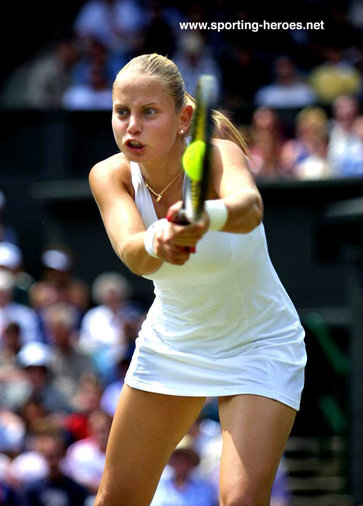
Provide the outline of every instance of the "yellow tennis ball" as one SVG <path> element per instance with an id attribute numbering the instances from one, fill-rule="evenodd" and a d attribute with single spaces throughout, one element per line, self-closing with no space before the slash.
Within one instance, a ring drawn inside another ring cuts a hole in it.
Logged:
<path id="1" fill-rule="evenodd" d="M 205 154 L 206 148 L 206 143 L 201 140 L 195 140 L 189 144 L 184 153 L 182 159 L 183 167 L 185 171 L 192 181 L 200 181 L 202 176 L 203 159 Z"/>

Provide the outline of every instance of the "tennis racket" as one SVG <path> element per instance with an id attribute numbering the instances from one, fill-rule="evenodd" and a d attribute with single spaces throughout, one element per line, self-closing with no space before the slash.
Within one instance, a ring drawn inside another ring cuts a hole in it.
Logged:
<path id="1" fill-rule="evenodd" d="M 213 76 L 206 74 L 200 76 L 197 83 L 195 98 L 196 98 L 196 105 L 193 114 L 190 135 L 191 139 L 183 154 L 182 163 L 185 173 L 183 193 L 183 206 L 179 213 L 177 221 L 178 224 L 185 224 L 197 222 L 200 218 L 204 209 L 204 203 L 206 199 L 210 180 L 211 153 L 212 149 L 211 144 L 211 140 L 213 127 L 212 122 L 212 109 L 215 105 L 217 92 L 216 81 Z"/>

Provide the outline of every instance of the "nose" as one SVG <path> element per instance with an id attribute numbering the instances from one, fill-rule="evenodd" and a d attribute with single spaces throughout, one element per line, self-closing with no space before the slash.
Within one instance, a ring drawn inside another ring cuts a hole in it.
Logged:
<path id="1" fill-rule="evenodd" d="M 130 134 L 140 133 L 142 129 L 139 119 L 136 115 L 132 114 L 129 119 L 128 127 L 127 129 Z"/>

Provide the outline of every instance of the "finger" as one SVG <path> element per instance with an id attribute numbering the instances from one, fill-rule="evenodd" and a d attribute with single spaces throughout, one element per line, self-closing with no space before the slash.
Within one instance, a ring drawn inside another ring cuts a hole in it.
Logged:
<path id="1" fill-rule="evenodd" d="M 190 253 L 184 249 L 179 253 L 172 253 L 168 254 L 166 260 L 170 263 L 178 265 L 182 265 L 188 261 L 190 256 Z"/>
<path id="2" fill-rule="evenodd" d="M 174 204 L 168 209 L 167 216 L 166 216 L 169 222 L 172 222 L 177 221 L 178 215 L 182 207 L 182 201 L 178 201 L 178 202 Z"/>

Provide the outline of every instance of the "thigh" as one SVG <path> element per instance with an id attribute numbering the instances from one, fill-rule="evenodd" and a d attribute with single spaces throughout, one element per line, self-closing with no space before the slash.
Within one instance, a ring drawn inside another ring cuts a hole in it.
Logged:
<path id="1" fill-rule="evenodd" d="M 291 431 L 296 413 L 293 409 L 279 402 L 265 397 L 253 395 L 239 395 L 231 397 L 224 397 L 219 400 L 219 406 L 220 418 L 223 436 L 223 448 L 221 460 L 220 475 L 221 505 L 268 505 L 274 479 L 287 439 Z"/>
<path id="2" fill-rule="evenodd" d="M 161 474 L 175 447 L 194 422 L 203 407 L 205 398 L 183 397 L 157 394 L 134 389 L 125 385 L 122 391 L 111 429 L 106 454 L 106 463 L 95 505 L 120 506 L 149 506 Z"/>

